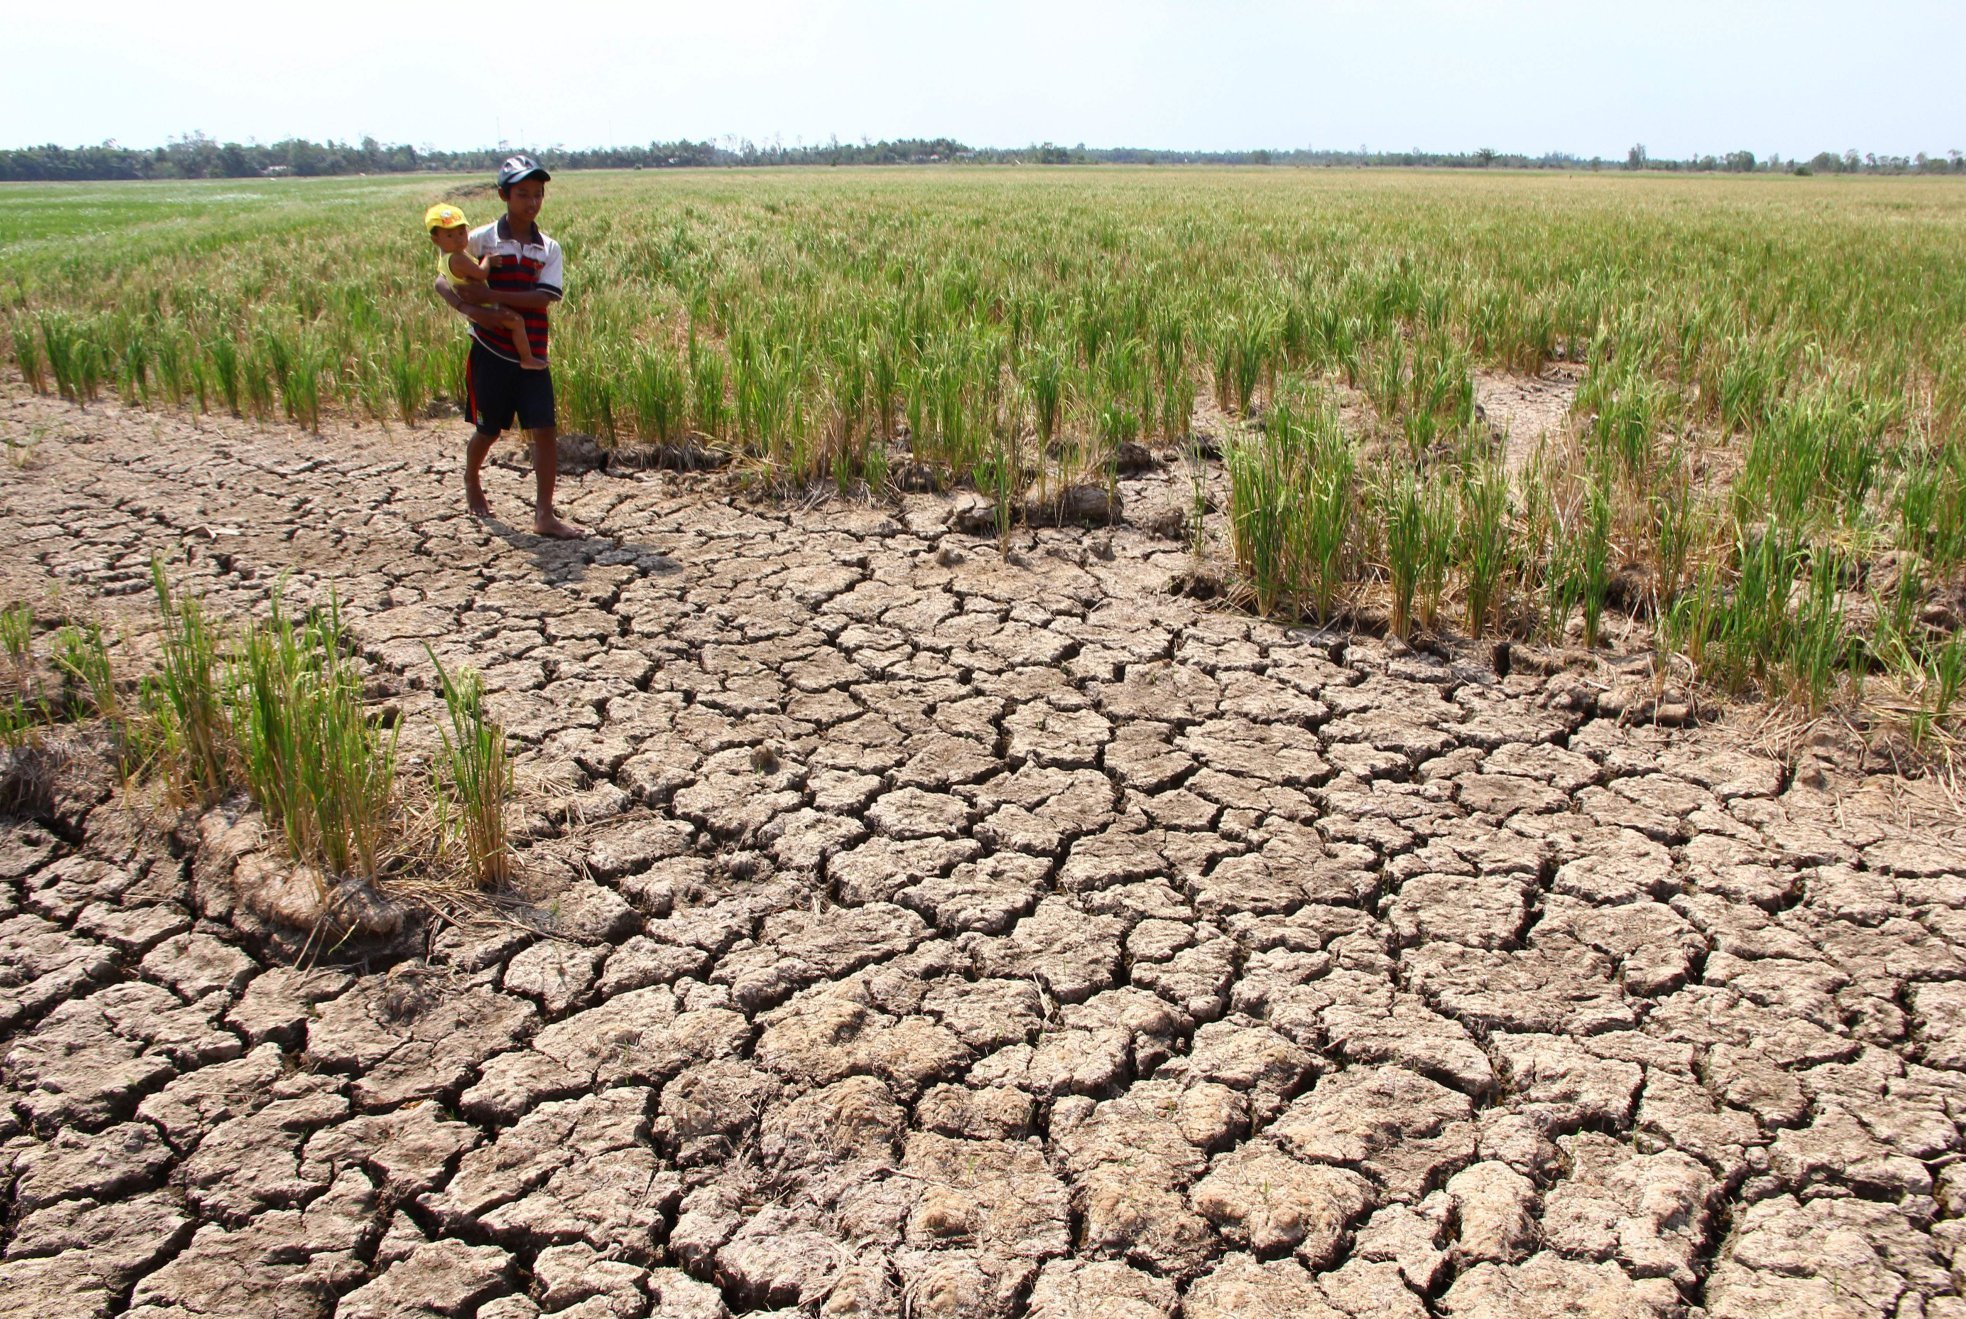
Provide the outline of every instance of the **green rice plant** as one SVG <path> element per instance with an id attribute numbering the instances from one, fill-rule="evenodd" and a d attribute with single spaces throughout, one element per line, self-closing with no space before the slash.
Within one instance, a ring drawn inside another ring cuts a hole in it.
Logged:
<path id="1" fill-rule="evenodd" d="M 664 344 L 644 345 L 635 358 L 628 383 L 629 405 L 638 435 L 646 442 L 665 444 L 679 443 L 687 429 L 689 408 L 689 381 L 684 359 L 671 347 Z"/>
<path id="2" fill-rule="evenodd" d="M 1463 512 L 1457 556 L 1462 573 L 1465 625 L 1470 636 L 1479 640 L 1484 636 L 1499 599 L 1510 555 L 1509 488 L 1507 473 L 1496 463 L 1483 467 L 1470 477 L 1461 496 Z"/>
<path id="3" fill-rule="evenodd" d="M 92 621 L 85 626 L 65 625 L 56 632 L 54 661 L 70 688 L 69 707 L 76 712 L 92 714 L 117 722 L 120 718 L 121 708 L 113 669 L 100 624 Z"/>
<path id="4" fill-rule="evenodd" d="M 1428 630 L 1435 629 L 1457 537 L 1460 513 L 1458 485 L 1443 481 L 1428 482 L 1422 502 L 1421 540 L 1416 585 L 1419 621 Z"/>
<path id="5" fill-rule="evenodd" d="M 34 615 L 32 607 L 23 602 L 15 602 L 0 610 L 0 650 L 17 671 L 24 673 L 32 662 L 32 638 Z"/>
<path id="6" fill-rule="evenodd" d="M 14 695 L 0 701 L 0 747 L 20 749 L 38 745 L 41 730 L 46 722 L 39 706 L 29 703 L 23 696 Z"/>
<path id="7" fill-rule="evenodd" d="M 729 358 L 719 346 L 702 344 L 693 334 L 689 342 L 688 369 L 691 391 L 691 418 L 694 431 L 714 441 L 723 438 L 729 426 L 729 406 L 727 400 Z"/>
<path id="8" fill-rule="evenodd" d="M 1391 594 L 1390 632 L 1403 640 L 1411 633 L 1412 605 L 1422 568 L 1428 540 L 1425 501 L 1416 473 L 1410 468 L 1402 468 L 1396 473 L 1388 473 L 1378 491 L 1379 518 L 1382 524 Z"/>
<path id="9" fill-rule="evenodd" d="M 1283 448 L 1264 433 L 1233 436 L 1222 450 L 1230 487 L 1229 514 L 1230 545 L 1237 567 L 1250 580 L 1258 613 L 1268 616 L 1275 611 L 1288 588 L 1292 577 L 1289 555 L 1292 514 L 1290 495 L 1290 464 Z"/>
<path id="10" fill-rule="evenodd" d="M 1815 556 L 1808 573 L 1807 584 L 1784 631 L 1782 660 L 1789 676 L 1790 694 L 1812 713 L 1825 707 L 1839 675 L 1844 668 L 1849 645 L 1839 584 L 1848 564 L 1840 555 Z"/>
<path id="11" fill-rule="evenodd" d="M 45 362 L 40 339 L 24 314 L 16 313 L 8 318 L 8 332 L 17 366 L 23 379 L 35 394 L 47 394 Z"/>
<path id="12" fill-rule="evenodd" d="M 1066 367 L 1061 355 L 1048 344 L 1027 355 L 1021 380 L 1027 396 L 1040 450 L 1049 453 L 1057 438 L 1066 400 Z"/>
<path id="13" fill-rule="evenodd" d="M 161 560 L 152 558 L 152 583 L 163 622 L 160 671 L 145 678 L 140 695 L 141 707 L 154 729 L 158 762 L 174 785 L 202 805 L 214 804 L 232 784 L 231 732 L 221 689 L 221 636 L 205 615 L 201 599 L 193 595 L 173 596 Z"/>
<path id="14" fill-rule="evenodd" d="M 1935 648 L 1930 661 L 1930 670 L 1932 693 L 1931 710 L 1935 716 L 1942 718 L 1949 714 L 1966 680 L 1966 638 L 1955 633 L 1943 646 Z"/>
<path id="15" fill-rule="evenodd" d="M 246 394 L 243 384 L 242 360 L 237 341 L 228 333 L 220 332 L 207 339 L 204 351 L 204 360 L 210 365 L 211 377 L 218 394 L 234 417 L 243 416 L 242 409 Z"/>
<path id="16" fill-rule="evenodd" d="M 1584 624 L 1584 641 L 1587 648 L 1594 648 L 1599 644 L 1603 611 L 1608 597 L 1611 578 L 1610 566 L 1612 509 L 1609 490 L 1603 482 L 1591 479 L 1585 490 L 1582 523 L 1572 562 L 1575 579 L 1571 595 L 1582 608 Z"/>
<path id="17" fill-rule="evenodd" d="M 483 680 L 477 670 L 466 667 L 453 676 L 431 651 L 431 659 L 437 670 L 445 707 L 445 722 L 439 726 L 442 749 L 434 786 L 439 815 L 439 836 L 461 847 L 466 872 L 481 889 L 501 885 L 512 877 L 514 860 L 507 829 L 506 808 L 513 787 L 513 771 L 503 728 L 485 712 Z"/>
<path id="18" fill-rule="evenodd" d="M 1335 616 L 1338 597 L 1346 578 L 1347 556 L 1357 498 L 1355 485 L 1356 453 L 1349 439 L 1339 431 L 1336 416 L 1327 412 L 1321 428 L 1325 439 L 1309 473 L 1304 507 L 1303 560 L 1309 576 L 1309 598 L 1313 615 L 1319 623 L 1329 623 Z"/>
<path id="19" fill-rule="evenodd" d="M 396 832 L 395 753 L 397 729 L 379 730 L 363 708 L 361 675 L 343 654 L 339 610 L 335 603 L 299 627 L 287 614 L 276 591 L 268 620 L 254 624 L 241 640 L 228 675 L 226 690 L 243 782 L 295 859 L 338 875 L 377 878 Z"/>

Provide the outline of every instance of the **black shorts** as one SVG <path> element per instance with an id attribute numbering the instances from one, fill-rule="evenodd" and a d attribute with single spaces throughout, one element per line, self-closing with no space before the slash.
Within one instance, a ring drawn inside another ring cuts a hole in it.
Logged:
<path id="1" fill-rule="evenodd" d="M 526 370 L 518 363 L 495 354 L 474 338 L 468 354 L 466 373 L 466 415 L 479 432 L 493 436 L 513 426 L 515 418 L 519 427 L 527 430 L 556 426 L 555 398 L 550 369 Z"/>

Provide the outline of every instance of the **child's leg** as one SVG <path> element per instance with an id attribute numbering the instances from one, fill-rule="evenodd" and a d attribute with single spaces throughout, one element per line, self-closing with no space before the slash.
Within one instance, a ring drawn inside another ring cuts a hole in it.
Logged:
<path id="1" fill-rule="evenodd" d="M 511 334 L 521 366 L 530 369 L 540 369 L 545 365 L 533 355 L 523 315 L 515 309 L 501 309 L 504 328 Z"/>

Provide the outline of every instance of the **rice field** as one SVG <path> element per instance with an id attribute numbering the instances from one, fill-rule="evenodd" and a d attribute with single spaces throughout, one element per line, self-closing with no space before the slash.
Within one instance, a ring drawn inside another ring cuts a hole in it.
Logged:
<path id="1" fill-rule="evenodd" d="M 896 481 L 974 486 L 1011 518 L 1075 487 L 1111 483 L 1128 445 L 1225 472 L 1226 532 L 1195 551 L 1226 557 L 1240 596 L 1263 613 L 1381 629 L 1595 644 L 1635 620 L 1658 645 L 1660 678 L 1889 716 L 1921 738 L 1949 724 L 1966 672 L 1966 180 L 1094 168 L 567 173 L 552 182 L 542 222 L 568 253 L 568 300 L 555 314 L 553 360 L 563 426 L 610 443 L 724 451 L 764 485 L 878 497 Z M 431 246 L 416 224 L 429 201 L 455 199 L 477 223 L 500 207 L 477 179 L 389 178 L 0 188 L 0 331 L 24 387 L 67 396 L 319 424 L 325 415 L 414 427 L 459 390 L 463 328 L 430 294 Z M 1478 376 L 1536 373 L 1558 361 L 1581 372 L 1570 424 L 1545 444 L 1512 443 L 1475 406 Z"/>

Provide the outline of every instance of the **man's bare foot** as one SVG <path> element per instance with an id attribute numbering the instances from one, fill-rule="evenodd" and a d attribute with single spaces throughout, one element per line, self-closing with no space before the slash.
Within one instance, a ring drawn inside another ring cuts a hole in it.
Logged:
<path id="1" fill-rule="evenodd" d="M 480 518 L 490 518 L 492 514 L 488 501 L 482 492 L 475 493 L 467 492 L 467 511 L 473 516 Z"/>
<path id="2" fill-rule="evenodd" d="M 534 529 L 536 534 L 557 539 L 576 539 L 586 537 L 589 533 L 587 529 L 577 524 L 566 521 L 551 513 L 535 516 Z"/>

